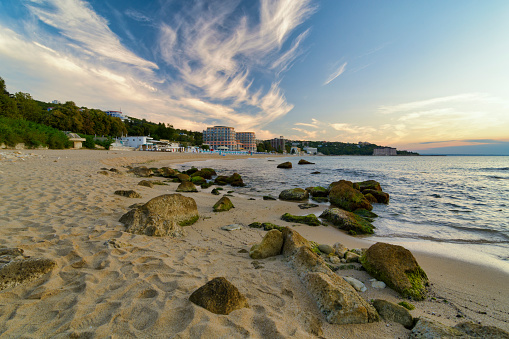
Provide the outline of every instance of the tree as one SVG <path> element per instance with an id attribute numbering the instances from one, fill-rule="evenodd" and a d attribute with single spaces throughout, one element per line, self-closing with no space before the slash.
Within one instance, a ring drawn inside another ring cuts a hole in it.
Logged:
<path id="1" fill-rule="evenodd" d="M 30 121 L 39 122 L 41 118 L 42 110 L 39 105 L 35 102 L 29 93 L 17 92 L 14 97 L 17 107 L 19 115 L 23 118 Z"/>

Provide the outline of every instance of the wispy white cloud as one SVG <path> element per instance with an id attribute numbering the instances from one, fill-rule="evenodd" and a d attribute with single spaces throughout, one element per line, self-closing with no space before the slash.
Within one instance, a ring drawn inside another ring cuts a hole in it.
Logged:
<path id="1" fill-rule="evenodd" d="M 292 62 L 300 54 L 299 47 L 309 31 L 300 34 L 291 43 L 290 49 L 284 50 L 283 45 L 288 39 L 291 32 L 311 14 L 313 9 L 308 0 L 291 0 L 275 1 L 261 0 L 259 22 L 245 15 L 241 16 L 236 15 L 237 5 L 233 2 L 226 5 L 209 6 L 203 1 L 199 1 L 182 13 L 160 25 L 159 49 L 165 62 L 178 72 L 172 87 L 183 87 L 191 95 L 198 95 L 203 100 L 216 102 L 228 100 L 235 109 L 232 113 L 245 117 L 240 111 L 249 111 L 251 118 L 247 120 L 255 127 L 263 126 L 288 113 L 293 107 L 286 100 L 279 86 L 278 80 L 274 80 L 268 89 L 253 85 L 253 72 L 265 72 L 269 69 L 278 74 L 287 69 Z"/>
<path id="2" fill-rule="evenodd" d="M 122 45 L 118 37 L 109 29 L 107 21 L 95 13 L 88 3 L 80 0 L 33 0 L 26 5 L 34 16 L 46 24 L 59 30 L 60 34 L 68 39 L 68 42 L 76 43 L 79 49 L 85 49 L 90 52 L 96 57 L 103 58 L 136 66 L 146 69 L 156 69 L 159 67 L 154 63 L 146 60 L 137 56 Z"/>
<path id="3" fill-rule="evenodd" d="M 34 70 L 30 75 L 34 83 L 44 81 L 45 87 L 38 86 L 33 94 L 52 99 L 74 100 L 88 106 L 106 109 L 120 106 L 131 115 L 194 129 L 205 127 L 207 123 L 230 124 L 239 129 L 260 130 L 269 123 L 287 114 L 294 106 L 286 100 L 280 85 L 280 75 L 287 70 L 302 52 L 301 47 L 310 30 L 305 30 L 292 38 L 295 29 L 315 11 L 310 0 L 260 0 L 258 12 L 258 17 L 250 16 L 238 7 L 242 3 L 234 1 L 219 1 L 213 6 L 206 0 L 197 0 L 171 17 L 150 17 L 134 10 L 115 13 L 116 21 L 123 15 L 140 22 L 148 22 L 159 31 L 157 48 L 153 48 L 154 60 L 148 60 L 134 54 L 111 29 L 108 21 L 96 13 L 90 4 L 82 0 L 25 0 L 25 7 L 32 16 L 11 30 L 0 23 L 0 61 Z M 139 41 L 131 32 L 128 36 L 131 41 Z M 148 51 L 145 45 L 140 50 Z"/>
<path id="4" fill-rule="evenodd" d="M 345 69 L 347 65 L 347 62 L 344 62 L 343 64 L 339 66 L 339 68 L 334 71 L 328 78 L 324 83 L 323 85 L 327 85 L 339 76 L 344 73 Z"/>
<path id="5" fill-rule="evenodd" d="M 480 102 L 492 102 L 500 102 L 500 100 L 485 93 L 467 93 L 450 96 L 440 97 L 429 99 L 398 104 L 394 105 L 380 106 L 378 111 L 383 114 L 387 114 L 410 111 L 421 109 L 428 107 L 452 103 Z"/>

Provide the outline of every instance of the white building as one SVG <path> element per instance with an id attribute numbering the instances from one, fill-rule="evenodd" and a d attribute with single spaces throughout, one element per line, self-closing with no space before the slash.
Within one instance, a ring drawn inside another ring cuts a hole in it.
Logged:
<path id="1" fill-rule="evenodd" d="M 315 156 L 318 152 L 317 148 L 308 147 L 304 147 L 303 150 L 308 154 L 315 154 Z"/>
<path id="2" fill-rule="evenodd" d="M 154 144 L 150 141 L 154 139 L 153 138 L 149 136 L 130 136 L 126 137 L 123 137 L 119 139 L 118 140 L 122 146 L 127 147 L 131 147 L 137 149 L 144 149 L 142 150 L 151 149 L 153 145 Z"/>
<path id="3" fill-rule="evenodd" d="M 125 117 L 121 111 L 106 111 L 105 113 L 110 116 L 119 118 L 123 121 L 129 118 Z"/>

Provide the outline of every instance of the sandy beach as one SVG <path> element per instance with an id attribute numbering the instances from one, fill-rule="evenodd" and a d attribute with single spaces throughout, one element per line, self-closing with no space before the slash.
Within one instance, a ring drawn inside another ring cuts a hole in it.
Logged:
<path id="1" fill-rule="evenodd" d="M 126 172 L 123 166 L 144 164 L 150 167 L 170 166 L 191 161 L 207 160 L 218 155 L 76 150 L 22 150 L 22 158 L 0 158 L 0 246 L 21 248 L 27 256 L 54 259 L 57 265 L 52 271 L 37 280 L 0 291 L 0 337 L 113 338 L 284 338 L 312 338 L 318 335 L 325 338 L 407 338 L 410 331 L 399 324 L 385 322 L 357 325 L 332 325 L 327 322 L 295 273 L 281 255 L 259 261 L 263 267 L 256 269 L 248 253 L 241 253 L 260 241 L 267 232 L 246 226 L 254 221 L 267 222 L 292 227 L 304 237 L 320 244 L 342 243 L 349 248 L 366 248 L 375 243 L 367 239 L 352 237 L 330 226 L 313 227 L 288 223 L 279 219 L 283 213 L 303 214 L 295 202 L 251 200 L 234 192 L 231 198 L 235 208 L 227 212 L 213 212 L 212 207 L 219 197 L 210 193 L 212 187 L 196 193 L 182 193 L 196 200 L 200 217 L 197 223 L 186 227 L 187 236 L 180 238 L 151 237 L 126 233 L 124 225 L 118 221 L 133 203 L 144 203 L 158 195 L 174 193 L 179 184 L 156 185 L 152 188 L 139 186 L 140 178 Z M 425 316 L 447 325 L 468 321 L 495 326 L 509 332 L 509 273 L 490 266 L 436 256 L 423 252 L 414 252 L 415 257 L 428 276 L 431 283 L 428 300 L 413 303 L 417 308 L 411 312 L 414 317 Z M 214 314 L 190 302 L 189 295 L 208 281 L 219 276 L 225 277 L 245 295 L 250 306 L 225 315 Z M 368 291 L 360 293 L 365 300 L 382 299 L 398 303 L 403 300 L 397 293 L 388 288 L 382 290 L 371 288 L 368 273 L 356 270 L 343 270 L 337 274 L 358 278 L 367 285 Z M 115 190 L 134 190 L 141 194 L 140 200 L 114 195 Z M 235 223 L 245 225 L 241 230 L 227 232 L 219 227 Z M 97 174 L 101 169 L 113 167 L 125 173 Z M 242 156 L 223 156 L 224 161 Z"/>

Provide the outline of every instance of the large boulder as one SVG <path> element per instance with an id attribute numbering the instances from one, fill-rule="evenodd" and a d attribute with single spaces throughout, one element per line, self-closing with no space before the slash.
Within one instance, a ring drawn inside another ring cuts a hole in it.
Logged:
<path id="1" fill-rule="evenodd" d="M 372 234 L 374 233 L 373 229 L 375 228 L 370 222 L 363 218 L 351 212 L 346 211 L 339 208 L 331 208 L 325 210 L 319 217 L 331 222 L 336 227 L 343 230 L 348 231 L 352 234 Z"/>
<path id="2" fill-rule="evenodd" d="M 309 193 L 305 190 L 301 188 L 295 188 L 293 189 L 287 189 L 282 191 L 279 195 L 279 199 L 283 200 L 292 201 L 298 201 L 307 200 L 309 197 Z"/>
<path id="3" fill-rule="evenodd" d="M 260 244 L 253 245 L 250 250 L 249 254 L 251 258 L 256 259 L 262 259 L 280 254 L 282 249 L 283 243 L 283 235 L 280 231 L 276 229 L 272 229 L 266 233 Z"/>
<path id="4" fill-rule="evenodd" d="M 36 280 L 53 269 L 56 265 L 54 260 L 42 258 L 25 258 L 27 259 L 14 260 L 7 263 L 0 268 L 0 290 L 16 286 L 20 284 Z"/>
<path id="5" fill-rule="evenodd" d="M 369 274 L 385 283 L 399 293 L 404 297 L 410 297 L 416 300 L 423 300 L 426 295 L 426 288 L 428 285 L 428 279 L 426 274 L 418 264 L 415 258 L 410 251 L 401 246 L 384 243 L 376 243 L 367 250 L 361 258 L 361 263 Z"/>
<path id="6" fill-rule="evenodd" d="M 230 199 L 227 197 L 223 196 L 213 207 L 213 211 L 216 212 L 228 211 L 233 208 L 234 208 L 234 206 Z"/>
<path id="7" fill-rule="evenodd" d="M 292 163 L 290 162 L 285 162 L 283 163 L 282 163 L 278 165 L 277 164 L 277 168 L 291 169 L 292 167 Z"/>
<path id="8" fill-rule="evenodd" d="M 334 324 L 359 324 L 378 321 L 379 317 L 375 309 L 355 291 L 355 289 L 343 279 L 336 275 L 329 275 L 318 272 L 309 272 L 301 278 L 308 291 L 315 299 L 321 311 L 324 315 L 329 323 Z"/>
<path id="9" fill-rule="evenodd" d="M 297 232 L 286 227 L 283 231 L 284 242 L 283 247 L 283 254 L 289 261 L 297 273 L 311 295 L 316 301 L 321 311 L 324 315 L 329 323 L 336 324 L 363 323 L 378 321 L 379 317 L 374 308 L 357 293 L 353 287 L 348 284 L 345 280 L 334 273 L 320 256 L 313 252 L 310 243 Z"/>
<path id="10" fill-rule="evenodd" d="M 365 189 L 362 193 L 366 196 L 370 195 L 374 197 L 378 203 L 388 204 L 389 202 L 390 197 L 389 194 L 381 191 L 370 189 Z M 370 199 L 368 198 L 367 198 L 368 200 Z"/>
<path id="11" fill-rule="evenodd" d="M 153 198 L 145 204 L 135 208 L 122 216 L 119 221 L 125 224 L 127 232 L 143 235 L 156 236 L 166 236 L 177 237 L 185 235 L 185 231 L 181 226 L 191 225 L 197 221 L 199 217 L 196 203 L 194 199 L 177 194 L 168 194 Z"/>
<path id="12" fill-rule="evenodd" d="M 413 318 L 408 310 L 402 306 L 385 300 L 379 299 L 373 300 L 373 305 L 379 314 L 384 320 L 398 323 L 402 324 L 406 328 L 413 328 Z"/>
<path id="13" fill-rule="evenodd" d="M 195 184 L 189 181 L 184 181 L 180 183 L 176 190 L 178 192 L 198 192 L 197 188 L 196 188 Z"/>
<path id="14" fill-rule="evenodd" d="M 446 338 L 479 338 L 502 339 L 509 339 L 509 333 L 499 328 L 492 326 L 485 326 L 472 322 L 463 322 L 453 327 L 447 326 L 436 321 L 425 317 L 418 318 L 418 320 L 409 337 L 411 339 L 423 339 Z"/>
<path id="15" fill-rule="evenodd" d="M 147 187 L 152 188 L 153 188 L 154 185 L 152 181 L 147 180 L 143 180 L 139 182 L 138 185 Z"/>
<path id="16" fill-rule="evenodd" d="M 249 307 L 247 300 L 238 290 L 234 285 L 229 282 L 225 277 L 218 277 L 213 279 L 192 293 L 189 299 L 193 303 L 206 309 L 212 313 L 226 315 L 235 310 L 242 308 Z"/>
<path id="17" fill-rule="evenodd" d="M 310 214 L 303 216 L 299 216 L 293 215 L 289 213 L 284 213 L 286 214 L 282 215 L 281 219 L 288 222 L 300 223 L 305 224 L 312 226 L 318 226 L 322 224 L 314 214 Z"/>
<path id="18" fill-rule="evenodd" d="M 341 181 L 331 184 L 329 192 L 329 199 L 330 203 L 345 210 L 352 212 L 358 209 L 362 208 L 370 211 L 372 210 L 372 206 L 368 200 L 364 196 L 361 192 L 353 188 L 353 184 L 349 181 L 341 180 Z"/>

